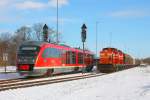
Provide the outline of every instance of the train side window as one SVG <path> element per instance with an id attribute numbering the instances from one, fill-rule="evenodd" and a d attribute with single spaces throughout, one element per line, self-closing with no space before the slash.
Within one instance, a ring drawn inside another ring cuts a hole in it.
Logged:
<path id="1" fill-rule="evenodd" d="M 43 53 L 42 56 L 44 58 L 59 58 L 61 55 L 61 51 L 59 49 L 53 48 L 46 48 Z"/>
<path id="2" fill-rule="evenodd" d="M 72 64 L 76 64 L 76 53 L 74 52 L 73 51 L 71 57 L 72 55 Z"/>
<path id="3" fill-rule="evenodd" d="M 71 51 L 67 51 L 66 54 L 66 64 L 76 64 L 76 53 Z"/>
<path id="4" fill-rule="evenodd" d="M 66 64 L 70 64 L 70 52 L 68 50 L 66 53 Z"/>
<path id="5" fill-rule="evenodd" d="M 78 53 L 78 62 L 79 64 L 83 64 L 83 53 Z"/>
<path id="6" fill-rule="evenodd" d="M 66 51 L 64 50 L 62 50 L 61 55 L 62 59 L 62 63 L 65 64 L 66 62 Z"/>

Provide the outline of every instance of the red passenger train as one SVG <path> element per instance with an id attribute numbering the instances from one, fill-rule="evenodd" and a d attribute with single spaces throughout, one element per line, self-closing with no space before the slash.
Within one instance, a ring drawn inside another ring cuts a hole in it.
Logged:
<path id="1" fill-rule="evenodd" d="M 133 65 L 133 58 L 131 56 L 124 53 L 122 51 L 115 48 L 105 48 L 101 51 L 100 52 L 100 57 L 98 66 L 98 70 L 101 72 L 112 72 L 128 68 L 132 65 Z"/>
<path id="2" fill-rule="evenodd" d="M 21 75 L 26 76 L 45 75 L 49 76 L 50 75 L 54 73 L 58 73 L 72 71 L 77 71 L 83 69 L 87 71 L 91 71 L 93 67 L 93 54 L 91 51 L 85 50 L 85 56 L 83 57 L 83 50 L 69 47 L 70 46 L 62 45 L 52 44 L 47 42 L 31 41 L 26 41 L 28 42 L 24 42 L 19 48 L 17 54 L 17 69 L 20 74 Z M 84 62 L 83 64 L 83 59 L 84 57 Z"/>

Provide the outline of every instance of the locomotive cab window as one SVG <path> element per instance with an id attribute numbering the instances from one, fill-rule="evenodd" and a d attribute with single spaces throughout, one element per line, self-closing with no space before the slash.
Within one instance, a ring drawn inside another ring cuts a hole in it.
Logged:
<path id="1" fill-rule="evenodd" d="M 61 57 L 61 51 L 59 49 L 53 48 L 46 48 L 43 53 L 42 56 L 44 58 L 57 58 Z"/>

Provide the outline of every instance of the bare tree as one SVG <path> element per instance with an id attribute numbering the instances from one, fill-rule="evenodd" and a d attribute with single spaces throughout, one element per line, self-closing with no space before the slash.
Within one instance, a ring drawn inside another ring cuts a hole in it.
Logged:
<path id="1" fill-rule="evenodd" d="M 41 41 L 42 39 L 43 25 L 45 24 L 39 23 L 35 24 L 34 24 L 32 28 L 33 32 L 35 38 L 34 39 L 38 41 Z"/>
<path id="2" fill-rule="evenodd" d="M 9 56 L 8 61 L 9 63 L 7 64 L 11 65 L 15 65 L 16 61 L 16 55 L 17 49 L 21 43 L 25 41 L 32 40 L 41 41 L 43 37 L 43 25 L 45 24 L 40 23 L 36 23 L 38 24 L 35 24 L 31 27 L 23 26 L 17 29 L 15 33 L 14 31 L 14 34 L 8 33 L 10 32 L 1 33 L 0 36 L 0 65 L 3 65 L 3 53 L 6 52 L 7 52 Z M 52 43 L 56 43 L 56 31 L 54 29 L 50 28 L 48 30 L 48 41 Z M 59 42 L 60 42 L 62 38 L 60 32 L 59 35 Z"/>
<path id="3" fill-rule="evenodd" d="M 24 41 L 32 39 L 31 38 L 31 28 L 26 26 L 23 26 L 20 28 L 15 32 L 17 36 L 18 36 Z"/>
<path id="4" fill-rule="evenodd" d="M 49 30 L 49 37 L 48 38 L 50 43 L 52 43 L 56 42 L 56 38 L 55 40 L 56 34 L 55 35 L 56 32 L 51 28 L 49 28 L 48 32 Z"/>
<path id="5" fill-rule="evenodd" d="M 142 61 L 145 63 L 146 63 L 150 65 L 150 57 L 146 57 L 148 58 L 144 58 Z"/>
<path id="6" fill-rule="evenodd" d="M 11 55 L 9 51 L 12 50 L 12 48 L 10 48 L 10 44 L 11 44 L 11 37 L 12 36 L 11 33 L 8 32 L 2 33 L 0 34 L 0 65 L 4 65 L 3 56 L 4 53 L 7 53 L 8 54 L 8 56 L 10 56 Z M 8 63 L 10 60 L 9 57 L 8 57 Z M 8 64 L 9 64 L 9 63 Z"/>
<path id="7" fill-rule="evenodd" d="M 43 28 L 44 24 L 40 23 L 36 23 L 38 24 L 34 24 L 32 28 L 34 37 L 34 40 L 42 41 L 43 39 L 42 40 L 43 36 Z M 55 29 L 49 28 L 48 31 L 48 41 L 51 42 L 56 42 L 56 31 L 53 30 Z"/>
<path id="8" fill-rule="evenodd" d="M 23 26 L 18 29 L 17 30 L 14 35 L 12 41 L 13 39 L 14 45 L 15 43 L 17 47 L 18 46 L 24 41 L 31 40 L 32 35 L 31 34 L 32 31 L 30 27 L 24 26 Z"/>
<path id="9" fill-rule="evenodd" d="M 10 34 L 12 33 L 6 32 L 2 33 L 0 35 L 0 41 L 9 41 L 10 40 L 12 35 Z"/>

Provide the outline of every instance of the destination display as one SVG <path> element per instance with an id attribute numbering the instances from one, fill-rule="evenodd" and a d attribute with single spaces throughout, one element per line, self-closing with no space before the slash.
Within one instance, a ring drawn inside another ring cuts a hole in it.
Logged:
<path id="1" fill-rule="evenodd" d="M 21 50 L 37 50 L 37 47 L 22 47 Z"/>

